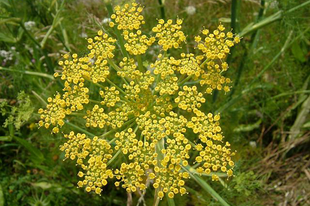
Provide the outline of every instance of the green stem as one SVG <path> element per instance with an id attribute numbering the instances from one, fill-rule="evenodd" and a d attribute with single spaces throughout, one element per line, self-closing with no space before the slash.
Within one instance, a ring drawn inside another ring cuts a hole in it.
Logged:
<path id="1" fill-rule="evenodd" d="M 283 13 L 287 13 L 285 14 L 293 12 L 309 4 L 310 4 L 310 1 L 306 1 L 308 2 L 305 2 L 297 6 L 292 8 L 285 12 Z"/>
<path id="2" fill-rule="evenodd" d="M 38 94 L 34 91 L 32 89 L 32 92 L 37 99 L 41 101 L 44 106 L 48 105 L 47 104 L 47 102 Z"/>
<path id="3" fill-rule="evenodd" d="M 196 170 L 194 168 L 194 166 L 190 168 L 189 171 L 193 174 L 197 175 L 202 176 L 212 177 L 212 175 L 217 175 L 219 177 L 226 177 L 229 176 L 225 173 L 216 172 L 212 172 L 208 174 L 204 173 L 200 173 L 196 172 Z M 198 165 L 197 166 L 195 165 L 197 168 L 200 164 Z"/>
<path id="4" fill-rule="evenodd" d="M 73 116 L 85 116 L 87 114 L 83 113 L 72 112 L 70 115 Z"/>
<path id="5" fill-rule="evenodd" d="M 121 35 L 120 31 L 117 29 L 114 30 L 118 40 L 119 40 L 119 45 L 121 49 L 123 56 L 129 57 L 129 55 L 127 51 L 124 46 L 125 45 L 123 37 Z"/>
<path id="6" fill-rule="evenodd" d="M 166 20 L 165 12 L 165 8 L 163 3 L 162 0 L 158 0 L 158 1 L 160 8 L 161 18 L 165 20 Z"/>
<path id="7" fill-rule="evenodd" d="M 167 203 L 168 201 L 168 206 L 175 206 L 175 203 L 173 198 L 169 198 L 167 194 L 166 193 Z"/>
<path id="8" fill-rule="evenodd" d="M 114 138 L 110 140 L 109 143 L 109 144 L 113 143 L 116 139 L 117 138 Z"/>
<path id="9" fill-rule="evenodd" d="M 119 155 L 121 152 L 121 150 L 118 150 L 116 154 L 108 161 L 107 165 L 111 164 Z"/>
<path id="10" fill-rule="evenodd" d="M 200 66 L 201 68 L 205 67 L 203 66 L 211 59 L 205 59 L 204 61 Z"/>
<path id="11" fill-rule="evenodd" d="M 41 46 L 39 42 L 34 38 L 33 38 L 31 34 L 29 34 L 28 30 L 25 28 L 23 23 L 21 22 L 19 22 L 20 27 L 24 30 L 25 34 L 29 37 L 32 42 L 33 40 L 34 44 L 36 44 L 40 49 L 41 47 Z"/>
<path id="12" fill-rule="evenodd" d="M 123 91 L 123 90 L 110 80 L 107 78 L 106 77 L 107 82 L 116 87 L 119 91 L 125 95 L 127 94 Z"/>
<path id="13" fill-rule="evenodd" d="M 268 99 L 274 99 L 279 98 L 285 96 L 296 94 L 306 94 L 310 93 L 310 90 L 302 90 L 304 91 L 300 91 L 288 92 L 282 93 L 278 95 L 274 96 Z"/>
<path id="14" fill-rule="evenodd" d="M 230 206 L 214 189 L 207 183 L 201 178 L 197 175 L 192 173 L 189 166 L 185 167 L 181 167 L 188 172 L 191 177 L 192 178 L 206 191 L 210 194 L 224 206 Z"/>
<path id="15" fill-rule="evenodd" d="M 107 60 L 108 62 L 112 67 L 113 68 L 118 72 L 119 71 L 121 71 L 121 67 L 120 69 L 112 60 L 108 59 Z"/>
<path id="16" fill-rule="evenodd" d="M 102 138 L 107 136 L 112 133 L 116 131 L 115 130 L 111 130 L 109 131 L 99 137 L 103 137 Z M 114 141 L 110 140 L 113 141 L 111 143 Z"/>
<path id="17" fill-rule="evenodd" d="M 272 15 L 259 22 L 255 24 L 252 24 L 252 23 L 242 30 L 239 34 L 241 37 L 246 35 L 256 30 L 266 26 L 274 22 L 279 20 L 285 15 L 295 11 L 310 4 L 310 0 L 301 4 L 286 11 L 279 11 Z"/>
<path id="18" fill-rule="evenodd" d="M 232 0 L 231 13 L 231 28 L 234 33 L 236 33 L 236 30 L 237 16 L 238 0 Z"/>
<path id="19" fill-rule="evenodd" d="M 46 34 L 40 44 L 42 49 L 43 48 L 44 48 L 46 42 L 48 38 L 51 34 L 54 29 L 53 25 L 51 25 L 51 26 Z"/>
<path id="20" fill-rule="evenodd" d="M 187 81 L 193 77 L 195 75 L 192 75 L 188 76 L 183 80 L 179 83 L 177 84 L 180 86 L 181 86 Z"/>
<path id="21" fill-rule="evenodd" d="M 160 201 L 159 196 L 158 198 L 158 194 L 159 188 L 156 188 L 154 192 L 154 201 L 153 206 L 158 206 L 158 205 Z"/>
<path id="22" fill-rule="evenodd" d="M 20 70 L 16 70 L 7 68 L 0 67 L 0 72 L 1 70 L 4 71 L 16 72 L 29 75 L 38 76 L 51 79 L 51 80 L 55 80 L 54 79 L 53 75 L 45 74 L 46 73 L 35 72 L 29 71 L 23 70 L 25 71 Z"/>
<path id="23" fill-rule="evenodd" d="M 110 80 L 107 78 L 106 77 L 106 81 L 117 88 L 119 91 L 125 95 L 127 94 L 123 91 L 123 90 Z M 86 79 L 86 80 L 95 85 L 103 89 L 104 89 L 106 88 L 102 85 L 98 83 L 95 83 L 89 79 Z"/>
<path id="24" fill-rule="evenodd" d="M 194 148 L 196 147 L 195 143 L 194 143 L 188 139 L 187 139 L 191 146 Z"/>
<path id="25" fill-rule="evenodd" d="M 233 98 L 218 109 L 215 113 L 222 113 L 223 111 L 231 106 L 237 102 L 244 94 L 248 92 L 253 84 L 270 68 L 276 61 L 286 49 L 290 47 L 293 43 L 304 35 L 310 28 L 308 28 L 294 39 L 294 40 L 291 41 L 292 32 L 291 34 L 290 34 L 281 50 L 280 51 L 269 63 L 269 64 L 264 67 L 261 71 L 248 85 L 239 95 Z"/>
<path id="26" fill-rule="evenodd" d="M 89 99 L 89 103 L 90 102 L 98 104 L 101 104 L 101 102 L 96 100 L 93 100 Z"/>
<path id="27" fill-rule="evenodd" d="M 64 40 L 64 44 L 63 44 L 70 53 L 71 51 L 71 50 L 69 42 L 67 33 L 64 27 L 63 28 L 61 21 L 59 24 Z"/>
<path id="28" fill-rule="evenodd" d="M 141 55 L 137 55 L 138 67 L 141 72 L 143 72 L 143 64 Z"/>
<path id="29" fill-rule="evenodd" d="M 266 26 L 274 22 L 279 20 L 285 15 L 295 11 L 310 4 L 310 0 L 307 1 L 301 4 L 286 11 L 279 11 L 272 15 L 259 22 L 255 24 L 251 24 L 249 25 L 245 28 L 239 33 L 239 36 L 244 36 L 256 30 Z"/>
<path id="30" fill-rule="evenodd" d="M 110 134 L 114 132 L 120 128 L 115 128 L 117 129 L 113 129 L 98 137 L 104 138 L 102 137 L 105 137 Z M 135 120 L 135 118 L 133 118 L 129 120 L 122 125 L 123 128 L 124 126 L 134 122 Z M 114 142 L 112 140 L 111 139 L 110 143 Z"/>
<path id="31" fill-rule="evenodd" d="M 109 64 L 111 65 L 113 69 L 114 69 L 118 72 L 121 71 L 121 67 L 120 69 L 112 60 L 108 59 L 107 59 Z M 125 78 L 121 77 L 124 82 L 128 85 L 129 84 L 127 80 Z"/>
<path id="32" fill-rule="evenodd" d="M 237 0 L 232 0 L 231 13 L 231 28 L 234 33 L 237 33 L 238 23 L 238 11 L 240 7 L 241 1 Z M 229 66 L 230 65 L 232 61 L 233 57 L 232 59 L 235 50 L 235 46 L 233 46 L 230 50 L 230 52 L 227 58 L 227 62 Z M 218 97 L 219 91 L 217 90 L 216 89 L 213 93 L 212 99 L 213 107 Z"/>
<path id="33" fill-rule="evenodd" d="M 83 129 L 80 127 L 76 125 L 69 122 L 69 120 L 65 120 L 65 123 L 70 126 L 88 135 L 92 137 L 97 136 L 89 132 L 84 129 Z"/>
<path id="34" fill-rule="evenodd" d="M 120 31 L 116 28 L 114 28 L 115 35 L 116 35 L 119 42 L 119 44 L 121 51 L 123 55 L 124 56 L 129 57 L 128 53 L 124 46 L 124 40 L 122 36 L 121 35 Z M 112 5 L 109 1 L 107 4 L 106 2 L 106 7 L 109 14 L 110 17 L 113 13 L 114 13 Z"/>
<path id="35" fill-rule="evenodd" d="M 42 48 L 40 43 L 35 40 L 25 27 L 23 23 L 21 21 L 19 24 L 22 29 L 23 29 L 25 33 L 30 39 L 30 40 L 34 42 L 34 44 L 38 46 L 42 52 L 45 58 L 46 63 L 48 67 L 49 73 L 54 73 L 54 68 L 51 60 L 49 56 L 48 55 L 47 51 L 43 48 Z"/>
<path id="36" fill-rule="evenodd" d="M 232 0 L 231 13 L 231 28 L 234 33 L 237 33 L 237 22 L 238 17 L 237 12 L 238 14 L 238 9 L 240 6 L 241 2 L 240 2 L 237 0 Z M 230 65 L 235 48 L 236 47 L 232 47 L 230 50 L 230 52 L 227 58 L 227 63 Z"/>
<path id="37" fill-rule="evenodd" d="M 244 68 L 245 63 L 246 63 L 249 52 L 246 48 L 245 51 L 241 59 L 240 64 L 237 71 L 237 76 L 233 87 L 230 93 L 229 98 L 231 98 L 235 91 L 237 86 L 238 86 L 241 76 L 242 73 Z M 264 10 L 265 0 L 261 0 L 261 4 L 258 16 L 256 22 L 256 23 L 260 21 L 264 12 Z M 257 30 L 251 35 L 250 44 L 252 46 L 248 46 L 251 47 L 251 49 L 254 43 L 259 30 Z M 244 46 L 244 43 L 241 44 Z"/>
<path id="38" fill-rule="evenodd" d="M 64 4 L 65 0 L 63 0 L 61 3 L 60 7 L 58 10 L 57 1 L 56 4 L 56 13 L 55 15 L 51 26 L 46 34 L 40 44 L 42 49 L 45 45 L 47 40 L 53 31 L 58 25 L 60 22 L 61 24 L 62 18 L 60 16 L 61 12 L 64 7 Z"/>

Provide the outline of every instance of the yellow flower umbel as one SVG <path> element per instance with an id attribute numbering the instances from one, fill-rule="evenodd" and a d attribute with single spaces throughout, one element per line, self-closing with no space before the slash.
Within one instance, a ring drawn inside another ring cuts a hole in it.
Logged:
<path id="1" fill-rule="evenodd" d="M 230 91 L 230 87 L 226 85 L 231 82 L 229 78 L 226 78 L 221 74 L 228 69 L 228 64 L 224 61 L 229 53 L 231 47 L 240 42 L 240 38 L 238 36 L 234 36 L 232 32 L 225 33 L 224 31 L 225 29 L 223 25 L 219 25 L 217 30 L 214 30 L 212 33 L 207 29 L 202 30 L 203 38 L 200 36 L 196 36 L 194 40 L 198 43 L 197 48 L 204 54 L 199 58 L 204 58 L 206 59 L 201 66 L 206 68 L 201 76 L 200 86 L 206 85 L 206 93 L 211 94 L 214 89 L 221 90 L 223 89 L 226 92 Z"/>
<path id="2" fill-rule="evenodd" d="M 142 14 L 143 8 L 135 3 L 115 7 L 115 12 L 111 17 L 109 35 L 101 30 L 96 37 L 88 39 L 88 53 L 80 58 L 77 54 L 64 54 L 64 60 L 59 62 L 62 72 L 54 75 L 65 81 L 62 95 L 58 93 L 52 98 L 48 97 L 48 104 L 45 109 L 40 109 L 41 119 L 38 124 L 47 128 L 52 127 L 52 133 L 58 133 L 66 123 L 72 126 L 69 120 L 84 124 L 85 129 L 79 129 L 79 133 L 72 131 L 64 136 L 67 141 L 61 146 L 61 150 L 65 152 L 65 158 L 73 160 L 79 165 L 81 170 L 77 174 L 81 179 L 78 183 L 78 187 L 84 187 L 87 192 L 93 192 L 100 194 L 109 181 L 113 181 L 116 187 L 122 186 L 128 192 L 134 192 L 138 190 L 145 190 L 151 181 L 158 198 L 163 198 L 166 193 L 170 199 L 179 194 L 183 195 L 187 193 L 185 186 L 186 181 L 190 176 L 189 171 L 198 174 L 212 175 L 212 180 L 219 180 L 217 175 L 220 171 L 232 177 L 234 164 L 231 158 L 234 154 L 230 148 L 230 144 L 224 141 L 219 122 L 220 118 L 219 114 L 206 113 L 201 109 L 206 100 L 205 96 L 209 94 L 214 90 L 223 90 L 228 93 L 230 80 L 222 75 L 229 68 L 225 60 L 232 46 L 239 42 L 239 38 L 230 32 L 224 33 L 225 28 L 221 24 L 213 33 L 206 29 L 202 30 L 202 35 L 195 38 L 197 45 L 197 54 L 179 52 L 180 56 L 170 57 L 166 51 L 170 49 L 182 50 L 182 45 L 186 43 L 186 38 L 182 30 L 182 20 L 177 19 L 175 23 L 171 20 L 158 20 L 158 25 L 152 29 L 152 35 L 142 33 L 141 26 L 145 23 Z M 160 45 L 161 50 L 156 61 L 147 66 L 143 59 L 143 55 L 151 45 L 156 43 Z M 196 164 L 196 169 L 190 168 L 192 164 Z M 186 85 L 191 78 L 195 81 Z M 74 129 L 80 128 L 75 124 Z M 116 44 L 117 38 L 120 43 Z"/>
<path id="3" fill-rule="evenodd" d="M 151 30 L 155 33 L 156 33 L 156 37 L 158 40 L 158 44 L 163 47 L 161 48 L 165 51 L 166 51 L 171 48 L 179 48 L 180 44 L 186 40 L 184 33 L 181 30 L 182 20 L 178 19 L 177 20 L 176 24 L 173 24 L 173 22 L 171 19 L 166 22 L 162 19 L 161 19 L 159 20 L 158 21 L 158 25 Z"/>

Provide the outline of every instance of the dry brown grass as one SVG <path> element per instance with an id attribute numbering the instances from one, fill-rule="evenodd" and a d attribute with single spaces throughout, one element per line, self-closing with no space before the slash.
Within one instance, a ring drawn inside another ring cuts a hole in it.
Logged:
<path id="1" fill-rule="evenodd" d="M 265 186 L 265 195 L 263 205 L 276 205 L 287 206 L 310 205 L 310 154 L 303 150 L 303 152 L 294 152 L 292 156 L 290 156 L 290 150 L 298 150 L 299 146 L 308 144 L 310 131 L 303 136 L 297 139 L 288 141 L 279 145 L 271 142 L 264 152 L 264 158 L 252 169 L 256 171 L 255 173 L 264 178 Z"/>

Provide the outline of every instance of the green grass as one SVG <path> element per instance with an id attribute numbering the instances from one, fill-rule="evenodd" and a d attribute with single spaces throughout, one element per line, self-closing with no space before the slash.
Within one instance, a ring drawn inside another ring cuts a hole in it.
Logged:
<path id="1" fill-rule="evenodd" d="M 310 200 L 309 193 L 302 193 L 310 190 L 302 184 L 294 185 L 293 181 L 300 182 L 308 181 L 309 168 L 303 166 L 309 163 L 309 155 L 306 156 L 309 145 L 309 113 L 310 35 L 309 24 L 310 2 L 301 0 L 229 1 L 225 0 L 169 1 L 148 1 L 143 1 L 146 23 L 143 28 L 149 32 L 159 18 L 181 18 L 185 21 L 183 30 L 187 37 L 188 48 L 183 51 L 193 52 L 194 38 L 204 27 L 214 29 L 221 21 L 227 28 L 231 27 L 243 37 L 242 43 L 234 48 L 229 58 L 230 68 L 225 75 L 233 80 L 233 91 L 225 95 L 216 93 L 207 99 L 207 105 L 212 111 L 221 113 L 221 125 L 226 138 L 237 151 L 235 177 L 227 182 L 224 176 L 221 182 L 213 182 L 202 176 L 194 176 L 188 185 L 189 194 L 182 197 L 177 196 L 172 203 L 165 198 L 158 205 L 245 205 L 270 205 L 284 203 L 287 191 L 291 194 L 291 198 L 287 200 L 289 204 L 307 204 Z M 61 56 L 69 51 L 84 55 L 86 42 L 84 35 L 92 36 L 100 29 L 107 26 L 101 22 L 109 14 L 103 1 L 71 0 L 62 1 L 52 0 L 30 1 L 0 0 L 0 50 L 9 51 L 13 57 L 10 61 L 0 55 L 0 99 L 1 109 L 6 111 L 0 120 L 1 125 L 11 116 L 23 115 L 25 111 L 18 106 L 23 101 L 16 99 L 22 90 L 29 96 L 34 112 L 22 123 L 20 129 L 14 126 L 14 121 L 6 127 L 0 127 L 0 206 L 27 205 L 126 205 L 127 195 L 123 190 L 116 190 L 112 183 L 104 189 L 101 197 L 76 188 L 77 177 L 76 165 L 62 161 L 64 154 L 58 150 L 63 141 L 62 135 L 52 135 L 46 130 L 37 128 L 35 124 L 38 120 L 37 108 L 43 107 L 47 98 L 62 88 L 62 82 L 53 78 L 53 73 L 60 70 L 57 63 Z M 153 191 L 149 188 L 144 197 L 147 206 L 153 203 Z M 196 14 L 190 15 L 185 11 L 188 5 L 196 6 Z M 36 25 L 30 29 L 26 29 L 25 22 L 34 21 Z M 66 123 L 73 127 L 79 127 L 79 123 L 74 121 Z M 139 196 L 133 195 L 133 202 L 137 203 Z M 157 58 L 148 53 L 150 62 Z M 299 168 L 293 175 L 289 172 L 294 168 Z M 250 146 L 250 142 L 255 142 L 256 147 Z M 274 186 L 281 181 L 282 185 Z"/>

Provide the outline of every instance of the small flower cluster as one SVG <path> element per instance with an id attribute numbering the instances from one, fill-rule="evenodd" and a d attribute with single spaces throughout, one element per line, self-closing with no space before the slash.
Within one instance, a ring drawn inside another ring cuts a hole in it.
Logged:
<path id="1" fill-rule="evenodd" d="M 186 38 L 184 34 L 180 29 L 181 29 L 182 21 L 181 19 L 177 19 L 176 24 L 173 24 L 173 22 L 170 18 L 166 23 L 163 19 L 159 19 L 161 20 L 158 20 L 158 25 L 151 30 L 155 33 L 156 33 L 156 38 L 159 40 L 158 43 L 162 48 L 165 52 L 166 51 L 171 48 L 179 48 L 180 44 L 183 42 L 185 42 Z"/>
<path id="2" fill-rule="evenodd" d="M 96 37 L 88 39 L 88 53 L 80 58 L 77 54 L 64 54 L 64 60 L 59 62 L 62 72 L 55 73 L 55 77 L 60 77 L 64 82 L 63 94 L 57 93 L 53 98 L 49 97 L 46 109 L 40 109 L 41 119 L 38 124 L 47 128 L 52 127 L 52 133 L 58 133 L 69 120 L 71 116 L 81 113 L 84 120 L 78 121 L 86 126 L 87 133 L 83 128 L 84 133 L 76 133 L 72 131 L 64 135 L 67 140 L 61 148 L 65 153 L 65 158 L 75 160 L 82 170 L 77 175 L 84 179 L 78 182 L 78 187 L 85 187 L 87 192 L 93 191 L 98 194 L 102 193 L 102 189 L 110 180 L 115 179 L 115 186 L 125 188 L 127 192 L 134 192 L 138 190 L 145 190 L 148 186 L 147 182 L 151 182 L 156 191 L 159 198 L 163 198 L 166 193 L 170 199 L 179 194 L 183 195 L 187 193 L 185 182 L 190 176 L 188 167 L 197 163 L 196 173 L 212 176 L 212 180 L 218 180 L 217 172 L 226 173 L 229 177 L 233 175 L 234 163 L 231 158 L 235 153 L 231 151 L 229 142 L 223 141 L 223 137 L 219 123 L 220 115 L 207 114 L 201 109 L 206 100 L 205 95 L 210 94 L 214 89 L 228 91 L 230 80 L 222 75 L 229 68 L 225 60 L 232 46 L 239 42 L 239 38 L 230 32 L 224 33 L 225 27 L 221 24 L 216 31 L 210 32 L 204 28 L 202 32 L 203 38 L 198 35 L 195 39 L 197 46 L 197 54 L 189 53 L 174 57 L 170 56 L 166 51 L 170 49 L 180 49 L 186 38 L 182 30 L 182 20 L 177 19 L 175 24 L 170 20 L 158 20 L 158 25 L 152 29 L 153 35 L 149 36 L 142 33 L 141 26 L 145 23 L 142 14 L 143 8 L 135 3 L 115 7 L 115 12 L 111 17 L 109 34 L 100 30 Z M 158 44 L 161 49 L 155 62 L 151 63 L 147 66 L 141 57 L 154 42 Z M 191 79 L 196 80 L 189 85 L 185 85 Z M 194 150 L 198 155 L 192 157 Z M 117 160 L 124 160 L 120 165 Z M 101 99 L 90 99 L 94 96 Z M 120 44 L 116 44 L 117 38 Z"/>
<path id="3" fill-rule="evenodd" d="M 140 29 L 141 25 L 145 24 L 144 17 L 140 14 L 144 9 L 135 3 L 130 4 L 132 5 L 126 4 L 122 9 L 119 5 L 115 7 L 115 13 L 111 17 L 117 25 L 117 29 L 121 31 L 124 39 L 126 42 L 124 46 L 128 52 L 132 55 L 140 55 L 145 53 L 149 46 L 150 46 L 154 43 L 155 39 L 154 37 L 149 38 L 145 35 L 143 35 Z M 110 26 L 114 28 L 114 22 L 110 22 Z"/>
<path id="4" fill-rule="evenodd" d="M 84 172 L 80 171 L 78 174 L 79 177 L 84 177 L 84 180 L 78 182 L 78 187 L 86 187 L 86 192 L 94 191 L 98 194 L 100 194 L 102 190 L 101 187 L 107 185 L 107 179 L 114 177 L 112 170 L 107 168 L 109 161 L 112 158 L 113 150 L 110 144 L 104 139 L 100 139 L 96 136 L 91 139 L 84 134 L 76 134 L 72 131 L 68 134 L 63 136 L 68 139 L 66 143 L 60 148 L 61 151 L 65 151 L 65 159 L 69 158 L 72 160 L 76 160 L 76 163 L 81 166 Z"/>
<path id="5" fill-rule="evenodd" d="M 206 65 L 207 69 L 201 76 L 202 80 L 200 82 L 201 86 L 206 85 L 206 93 L 211 94 L 214 89 L 221 90 L 223 89 L 226 92 L 230 91 L 230 87 L 225 84 L 230 84 L 230 79 L 223 76 L 222 77 L 222 73 L 228 69 L 228 64 L 223 61 L 229 53 L 231 47 L 240 42 L 240 38 L 238 36 L 234 36 L 232 32 L 224 32 L 225 29 L 223 25 L 219 25 L 218 28 L 211 33 L 208 29 L 204 29 L 202 32 L 204 39 L 200 36 L 196 36 L 194 40 L 198 43 L 197 48 L 203 53 L 202 57 L 207 59 L 203 65 L 204 66 Z"/>
<path id="6" fill-rule="evenodd" d="M 203 97 L 203 93 L 197 91 L 197 87 L 195 86 L 191 87 L 185 86 L 182 87 L 183 91 L 179 91 L 178 93 L 178 97 L 175 100 L 176 103 L 178 103 L 178 107 L 189 112 L 193 112 L 192 111 L 201 107 L 202 103 L 205 103 L 205 98 Z"/>

